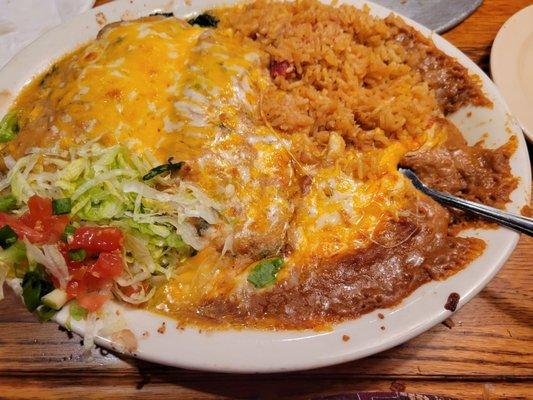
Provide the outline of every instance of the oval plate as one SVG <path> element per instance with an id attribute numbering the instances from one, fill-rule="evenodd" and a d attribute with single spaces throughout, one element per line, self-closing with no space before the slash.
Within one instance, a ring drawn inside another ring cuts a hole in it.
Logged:
<path id="1" fill-rule="evenodd" d="M 213 332 L 200 332 L 194 328 L 176 329 L 176 321 L 142 310 L 121 307 L 130 329 L 136 334 L 139 344 L 134 356 L 158 363 L 186 368 L 230 372 L 270 372 L 309 369 L 357 359 L 388 349 L 414 337 L 447 318 L 451 313 L 443 308 L 449 294 L 456 291 L 461 297 L 459 306 L 463 305 L 481 290 L 498 271 L 513 251 L 519 237 L 517 233 L 502 228 L 491 230 L 480 230 L 468 232 L 487 241 L 487 251 L 465 269 L 445 281 L 423 285 L 399 305 L 391 309 L 377 310 L 358 319 L 341 324 L 327 332 L 305 331 L 282 331 L 232 330 Z M 18 54 L 0 73 L 0 93 L 4 93 L 4 101 L 0 106 L 0 114 L 4 112 L 17 92 L 38 73 L 43 71 L 56 59 L 95 37 L 104 20 L 108 22 L 139 17 L 155 12 L 174 12 L 176 16 L 185 17 L 195 12 L 217 5 L 228 4 L 227 0 L 197 0 L 191 5 L 165 0 L 125 0 L 110 3 L 86 13 L 47 33 Z M 518 189 L 513 193 L 508 209 L 517 212 L 524 204 L 529 204 L 531 173 L 526 145 L 520 129 L 509 115 L 502 99 L 495 86 L 485 74 L 461 52 L 445 40 L 412 21 L 406 21 L 427 36 L 431 35 L 437 46 L 450 56 L 455 57 L 473 73 L 480 76 L 485 92 L 494 105 L 493 109 L 466 108 L 451 117 L 472 144 L 488 132 L 487 145 L 491 147 L 504 144 L 513 133 L 518 139 L 518 148 L 511 161 L 513 173 L 521 178 Z M 368 4 L 373 15 L 384 17 L 391 12 L 386 8 L 358 0 L 345 1 L 359 7 Z M 96 342 L 109 349 L 120 350 L 116 343 L 100 335 Z M 65 325 L 69 311 L 64 309 L 54 317 L 57 322 Z M 72 329 L 78 333 L 84 333 L 84 323 L 72 321 Z M 163 334 L 157 331 L 164 321 L 167 327 Z M 343 342 L 342 335 L 349 335 L 351 340 Z M 385 315 L 384 321 L 378 318 L 378 311 Z"/>

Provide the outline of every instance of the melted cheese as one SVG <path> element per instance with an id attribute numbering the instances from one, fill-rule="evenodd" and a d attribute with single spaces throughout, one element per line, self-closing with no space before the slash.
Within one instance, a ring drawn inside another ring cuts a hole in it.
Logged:
<path id="1" fill-rule="evenodd" d="M 189 315 L 196 305 L 218 296 L 228 296 L 246 288 L 246 272 L 256 259 L 277 254 L 288 243 L 293 250 L 279 278 L 288 277 L 292 266 L 303 267 L 314 260 L 368 246 L 379 223 L 397 219 L 401 210 L 416 199 L 416 193 L 397 169 L 398 162 L 408 151 L 443 139 L 431 129 L 421 143 L 392 142 L 388 147 L 361 153 L 345 146 L 341 138 L 333 135 L 323 163 L 303 167 L 292 157 L 291 150 L 302 138 L 297 134 L 283 138 L 263 123 L 259 110 L 261 92 L 270 81 L 260 62 L 259 50 L 234 38 L 231 31 L 200 29 L 173 18 L 143 20 L 123 23 L 105 30 L 99 38 L 58 62 L 49 75 L 29 86 L 20 97 L 16 106 L 22 111 L 22 139 L 32 145 L 46 127 L 45 141 L 59 140 L 61 145 L 67 147 L 96 138 L 109 145 L 130 140 L 138 151 L 149 151 L 162 163 L 170 157 L 187 163 L 191 169 L 186 179 L 196 183 L 214 200 L 224 204 L 223 218 L 228 224 L 214 227 L 206 233 L 212 244 L 181 266 L 170 283 L 161 288 L 151 303 L 151 308 L 174 315 Z M 309 190 L 302 194 L 297 177 L 304 174 L 311 178 Z M 14 154 L 23 148 L 20 141 L 11 149 Z M 370 179 L 361 169 L 371 169 Z"/>
<path id="2" fill-rule="evenodd" d="M 37 82 L 29 87 L 20 97 L 17 107 L 23 110 L 22 120 L 25 126 L 40 124 L 50 109 L 54 111 L 48 122 L 48 129 L 57 132 L 63 148 L 91 138 L 101 138 L 102 142 L 112 144 L 132 140 L 139 150 L 149 149 L 162 163 L 170 156 L 188 161 L 197 156 L 206 143 L 213 139 L 217 132 L 210 123 L 224 113 L 229 120 L 238 118 L 237 108 L 254 100 L 250 86 L 260 78 L 257 66 L 257 56 L 236 42 L 229 33 L 202 29 L 173 18 L 166 18 L 122 23 L 104 31 L 100 38 L 58 62 L 40 86 Z"/>
<path id="3" fill-rule="evenodd" d="M 186 66 L 188 59 L 186 55 L 190 53 L 202 31 L 171 19 L 162 19 L 142 22 L 126 22 L 105 31 L 100 38 L 57 63 L 50 74 L 30 97 L 23 96 L 18 107 L 29 111 L 22 116 L 26 126 L 38 121 L 45 112 L 44 102 L 35 102 L 36 98 L 47 100 L 46 104 L 55 111 L 49 124 L 57 128 L 62 145 L 66 147 L 89 138 L 101 137 L 104 143 L 113 144 L 133 139 L 139 148 L 149 148 L 162 159 L 172 153 L 174 149 L 160 150 L 158 144 L 163 134 L 164 116 L 173 113 L 173 106 L 167 89 L 175 84 L 174 79 Z M 37 104 L 32 110 L 31 103 Z M 179 57 L 172 56 L 179 53 Z"/>

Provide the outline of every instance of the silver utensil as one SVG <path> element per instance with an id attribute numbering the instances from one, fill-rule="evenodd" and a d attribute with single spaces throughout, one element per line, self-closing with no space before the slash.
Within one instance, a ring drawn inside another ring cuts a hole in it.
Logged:
<path id="1" fill-rule="evenodd" d="M 490 221 L 495 222 L 501 225 L 526 234 L 533 237 L 533 219 L 521 216 L 488 206 L 464 199 L 442 192 L 427 187 L 417 176 L 412 170 L 404 168 L 399 168 L 399 171 L 409 178 L 416 188 L 425 194 L 433 198 L 444 205 L 456 208 L 475 215 Z"/>
<path id="2" fill-rule="evenodd" d="M 414 20 L 439 34 L 452 28 L 464 20 L 480 6 L 483 0 L 372 0 L 377 3 Z"/>

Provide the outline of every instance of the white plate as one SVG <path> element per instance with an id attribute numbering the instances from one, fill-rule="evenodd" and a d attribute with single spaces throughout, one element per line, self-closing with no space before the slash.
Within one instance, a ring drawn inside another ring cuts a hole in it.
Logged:
<path id="1" fill-rule="evenodd" d="M 283 331 L 271 332 L 247 330 L 201 333 L 196 329 L 178 330 L 174 321 L 145 311 L 128 309 L 124 314 L 140 342 L 136 357 L 163 364 L 195 369 L 231 372 L 268 372 L 307 369 L 339 363 L 363 357 L 391 348 L 427 330 L 450 315 L 443 307 L 450 293 L 457 292 L 461 297 L 459 306 L 463 305 L 481 290 L 498 271 L 512 252 L 518 240 L 518 234 L 502 228 L 496 230 L 479 230 L 471 233 L 486 240 L 487 248 L 483 255 L 462 271 L 443 282 L 432 282 L 422 286 L 395 308 L 375 311 L 358 319 L 338 325 L 331 332 L 299 331 Z M 88 12 L 47 33 L 16 56 L 0 73 L 0 92 L 7 89 L 11 94 L 10 99 L 38 72 L 45 70 L 53 60 L 94 37 L 100 28 L 95 15 L 105 15 L 107 21 L 143 16 L 156 11 L 174 11 L 177 16 L 183 17 L 215 5 L 227 4 L 229 0 L 198 0 L 192 5 L 167 0 L 116 1 Z M 448 54 L 456 58 L 472 72 L 480 76 L 486 94 L 494 103 L 493 109 L 468 108 L 462 110 L 452 117 L 472 144 L 488 133 L 487 146 L 497 146 L 506 142 L 512 133 L 518 137 L 518 148 L 511 160 L 513 173 L 521 178 L 518 189 L 512 194 L 512 202 L 507 209 L 517 212 L 525 203 L 529 204 L 531 173 L 526 145 L 520 129 L 509 115 L 502 99 L 495 86 L 485 74 L 461 52 L 439 36 L 432 35 L 437 46 Z M 368 3 L 373 14 L 383 17 L 389 14 L 388 9 Z M 108 339 L 101 337 L 96 341 L 105 347 L 114 348 L 114 344 Z M 407 21 L 427 36 L 431 31 L 411 21 Z M 65 324 L 67 312 L 63 310 L 55 319 L 60 323 Z M 80 334 L 84 329 L 84 323 L 73 323 L 73 329 Z M 167 328 L 164 334 L 156 333 L 164 320 Z M 360 7 L 366 2 L 358 0 L 346 1 Z M 9 103 L 5 102 L 0 107 L 0 114 L 6 111 Z M 342 335 L 349 335 L 351 340 L 343 342 Z M 379 311 L 385 315 L 384 321 L 377 317 Z M 141 338 L 144 331 L 150 332 L 147 338 Z"/>
<path id="2" fill-rule="evenodd" d="M 94 0 L 0 0 L 0 68 L 10 60 L 18 51 L 50 29 L 91 8 L 94 4 Z"/>
<path id="3" fill-rule="evenodd" d="M 491 53 L 491 72 L 494 80 L 500 89 L 511 110 L 519 121 L 528 138 L 533 142 L 533 18 L 533 4 L 512 16 L 501 28 L 494 41 Z"/>

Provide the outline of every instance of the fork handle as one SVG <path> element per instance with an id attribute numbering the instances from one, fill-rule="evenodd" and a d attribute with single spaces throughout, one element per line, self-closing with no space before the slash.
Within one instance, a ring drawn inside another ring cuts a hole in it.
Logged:
<path id="1" fill-rule="evenodd" d="M 437 200 L 441 203 L 473 214 L 481 217 L 485 219 L 505 226 L 519 232 L 524 233 L 530 236 L 533 236 L 533 219 L 521 216 L 492 207 L 467 200 L 429 188 L 425 187 L 423 191 L 430 196 Z"/>

